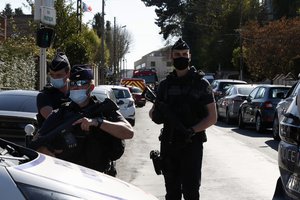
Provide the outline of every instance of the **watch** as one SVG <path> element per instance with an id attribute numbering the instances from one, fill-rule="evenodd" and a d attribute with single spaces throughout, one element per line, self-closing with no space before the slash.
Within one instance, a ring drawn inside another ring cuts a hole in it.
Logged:
<path id="1" fill-rule="evenodd" d="M 97 128 L 100 128 L 103 122 L 103 119 L 100 117 L 96 119 L 98 123 Z"/>

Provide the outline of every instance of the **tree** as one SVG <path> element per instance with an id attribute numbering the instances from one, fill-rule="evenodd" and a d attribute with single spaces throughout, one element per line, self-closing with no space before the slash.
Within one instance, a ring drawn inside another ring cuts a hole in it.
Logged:
<path id="1" fill-rule="evenodd" d="M 38 48 L 35 46 L 35 42 L 34 38 L 29 36 L 25 37 L 20 37 L 18 36 L 13 38 L 9 38 L 1 45 L 0 52 L 0 60 L 4 63 L 1 63 L 0 72 L 0 86 L 3 87 L 15 88 L 24 89 L 36 89 L 37 87 L 36 83 L 37 77 L 36 68 L 36 64 L 38 52 Z"/>
<path id="2" fill-rule="evenodd" d="M 3 14 L 7 16 L 12 16 L 13 15 L 13 11 L 11 7 L 11 4 L 7 3 L 9 4 L 6 4 L 4 10 L 3 9 Z"/>
<path id="3" fill-rule="evenodd" d="M 300 34 L 299 30 L 300 24 L 300 18 L 288 19 L 283 18 L 282 20 L 273 21 L 266 25 L 262 26 L 256 22 L 250 22 L 245 26 L 243 28 L 241 33 L 243 38 L 243 45 L 247 50 L 244 55 L 245 61 L 252 76 L 255 81 L 265 78 L 271 79 L 275 77 L 276 74 L 284 73 L 291 71 L 297 73 L 297 68 L 298 66 L 296 57 L 300 55 L 299 44 L 300 46 Z M 297 77 L 298 74 L 293 74 Z"/>

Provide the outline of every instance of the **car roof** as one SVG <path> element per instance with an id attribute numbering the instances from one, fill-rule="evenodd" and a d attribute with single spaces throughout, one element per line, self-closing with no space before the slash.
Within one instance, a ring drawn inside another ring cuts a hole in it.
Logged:
<path id="1" fill-rule="evenodd" d="M 34 96 L 38 96 L 36 95 L 40 92 L 36 90 L 4 90 L 0 92 L 0 95 L 19 95 Z"/>
<path id="2" fill-rule="evenodd" d="M 124 86 L 116 85 L 106 85 L 104 86 L 109 87 L 113 89 L 122 89 L 129 90 L 129 88 Z"/>
<path id="3" fill-rule="evenodd" d="M 265 84 L 260 84 L 256 86 L 259 87 L 265 87 L 274 88 L 281 87 L 285 88 L 289 88 L 292 86 L 284 85 L 279 85 Z"/>
<path id="4" fill-rule="evenodd" d="M 216 79 L 213 81 L 220 82 L 235 82 L 246 83 L 248 82 L 240 80 L 232 79 Z"/>

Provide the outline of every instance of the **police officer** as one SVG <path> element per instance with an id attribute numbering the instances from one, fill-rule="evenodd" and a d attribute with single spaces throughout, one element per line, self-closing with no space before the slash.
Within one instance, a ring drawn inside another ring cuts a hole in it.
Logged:
<path id="1" fill-rule="evenodd" d="M 38 115 L 37 113 L 38 126 L 41 127 L 45 119 L 51 114 L 53 110 L 58 109 L 62 104 L 68 100 L 68 86 L 67 81 L 69 77 L 70 73 L 70 64 L 68 59 L 66 55 L 62 52 L 58 52 L 48 66 L 48 74 L 50 78 L 50 84 L 45 86 L 43 90 L 37 95 L 37 101 Z M 49 151 L 43 147 L 38 151 L 51 155 Z"/>
<path id="2" fill-rule="evenodd" d="M 201 172 L 203 152 L 203 142 L 206 142 L 205 129 L 216 123 L 217 117 L 215 104 L 213 94 L 209 83 L 204 79 L 194 69 L 189 67 L 191 55 L 189 51 L 189 47 L 181 38 L 172 46 L 171 53 L 173 61 L 174 71 L 168 75 L 166 79 L 161 82 L 158 87 L 157 96 L 155 103 L 149 112 L 150 116 L 155 123 L 159 124 L 163 123 L 163 127 L 162 132 L 159 138 L 161 142 L 161 146 L 162 172 L 164 176 L 166 189 L 166 200 L 181 200 L 182 194 L 185 200 L 196 200 L 200 199 L 199 191 L 201 179 Z"/>
<path id="3" fill-rule="evenodd" d="M 67 134 L 63 137 L 59 133 L 54 139 L 42 144 L 57 157 L 102 172 L 107 172 L 110 170 L 112 158 L 112 150 L 115 139 L 129 139 L 133 137 L 133 128 L 117 109 L 98 113 L 88 113 L 88 117 L 83 117 L 72 123 L 72 127 L 71 134 L 76 137 L 77 142 L 76 146 L 65 146 L 65 139 L 70 140 L 69 134 Z M 95 105 L 98 101 L 91 93 L 94 88 L 92 69 L 86 65 L 76 65 L 72 67 L 69 79 L 70 93 L 69 97 L 71 102 L 65 104 L 56 112 L 50 115 L 41 128 L 41 132 L 45 126 L 51 126 L 52 121 L 54 125 L 58 121 L 66 121 L 68 120 L 60 117 L 70 116 L 85 112 L 85 109 L 90 106 Z M 44 136 L 43 135 L 39 135 L 33 139 L 35 143 Z"/>
<path id="4" fill-rule="evenodd" d="M 50 115 L 52 111 L 60 107 L 61 104 L 67 100 L 68 96 L 68 88 L 67 81 L 69 77 L 70 73 L 70 65 L 69 61 L 67 57 L 64 53 L 60 52 L 55 55 L 55 56 L 48 67 L 48 72 L 50 79 L 50 85 L 48 85 L 38 94 L 37 98 L 38 116 L 38 122 L 40 127 L 44 120 Z"/>

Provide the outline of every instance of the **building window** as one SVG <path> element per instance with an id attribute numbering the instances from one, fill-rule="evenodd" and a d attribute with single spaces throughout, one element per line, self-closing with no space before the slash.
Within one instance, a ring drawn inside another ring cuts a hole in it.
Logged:
<path id="1" fill-rule="evenodd" d="M 152 66 L 150 67 L 155 67 L 155 61 L 151 61 L 150 65 Z"/>

